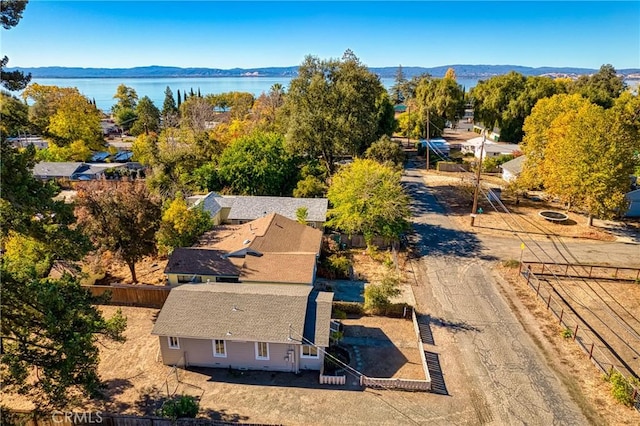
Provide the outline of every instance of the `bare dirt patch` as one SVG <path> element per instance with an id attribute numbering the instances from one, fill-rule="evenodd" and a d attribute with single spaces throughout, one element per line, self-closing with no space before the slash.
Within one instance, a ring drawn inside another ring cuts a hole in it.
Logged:
<path id="1" fill-rule="evenodd" d="M 82 270 L 90 276 L 89 280 L 85 284 L 107 285 L 114 284 L 133 284 L 129 267 L 126 263 L 120 260 L 110 252 L 108 251 L 101 254 L 91 254 L 85 257 L 81 263 Z M 168 259 L 166 256 L 147 256 L 136 264 L 136 272 L 138 284 L 157 285 L 166 285 L 166 279 L 164 272 Z"/>
<path id="2" fill-rule="evenodd" d="M 640 413 L 634 409 L 623 406 L 614 400 L 610 393 L 610 384 L 604 380 L 603 374 L 589 361 L 587 356 L 572 339 L 562 338 L 562 328 L 555 317 L 547 310 L 545 305 L 526 284 L 524 280 L 518 278 L 517 269 L 498 266 L 495 271 L 504 279 L 502 289 L 515 312 L 538 346 L 585 414 L 595 424 L 635 425 L 640 423 Z"/>
<path id="3" fill-rule="evenodd" d="M 473 203 L 474 183 L 474 177 L 473 173 L 453 172 L 422 171 L 424 178 L 432 193 L 446 208 L 450 217 L 459 228 L 468 231 L 473 230 L 478 233 L 511 235 L 515 232 L 527 233 L 534 237 L 546 238 L 548 234 L 567 237 L 591 239 L 605 241 L 613 241 L 617 238 L 605 229 L 587 226 L 587 217 L 574 212 L 565 212 L 563 204 L 543 199 L 540 194 L 531 194 L 530 198 L 523 198 L 503 192 L 500 198 L 511 214 L 506 213 L 497 203 L 490 204 L 486 197 L 487 189 L 479 195 L 478 207 L 482 209 L 482 213 L 477 215 L 474 228 L 470 226 L 470 214 Z M 540 217 L 538 213 L 543 210 L 551 210 L 562 211 L 570 217 L 566 222 L 558 223 L 551 222 Z M 483 175 L 484 188 L 499 188 L 505 186 L 505 182 L 498 176 Z"/>
<path id="4" fill-rule="evenodd" d="M 354 319 L 341 320 L 345 326 L 345 343 L 354 342 L 359 348 L 362 355 L 363 369 L 362 373 L 370 377 L 391 378 L 400 378 L 418 380 L 425 380 L 420 354 L 418 350 L 417 341 L 412 321 L 407 319 L 402 319 L 371 316 L 367 316 Z"/>

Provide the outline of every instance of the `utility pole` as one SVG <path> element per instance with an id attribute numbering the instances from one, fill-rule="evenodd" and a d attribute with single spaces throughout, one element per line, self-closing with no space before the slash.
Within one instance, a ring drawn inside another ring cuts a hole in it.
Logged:
<path id="1" fill-rule="evenodd" d="M 484 146 L 486 138 L 486 128 L 483 131 L 483 137 L 480 150 L 480 158 L 479 163 L 477 169 L 476 181 L 476 185 L 474 193 L 473 204 L 471 215 L 470 225 L 473 227 L 474 225 L 475 219 L 477 212 L 478 204 L 478 200 L 480 185 L 481 172 L 483 155 Z"/>
<path id="2" fill-rule="evenodd" d="M 427 108 L 427 112 L 426 133 L 426 168 L 427 172 L 429 170 L 430 162 L 430 155 L 429 134 L 429 111 Z"/>

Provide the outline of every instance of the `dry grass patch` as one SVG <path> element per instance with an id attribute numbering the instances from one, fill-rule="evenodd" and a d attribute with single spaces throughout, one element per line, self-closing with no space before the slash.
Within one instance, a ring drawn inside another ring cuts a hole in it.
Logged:
<path id="1" fill-rule="evenodd" d="M 558 320 L 548 311 L 544 305 L 527 286 L 525 281 L 518 278 L 518 270 L 501 266 L 497 266 L 496 271 L 508 284 L 503 290 L 516 314 L 520 317 L 521 321 L 535 342 L 539 346 L 548 362 L 555 370 L 577 403 L 589 419 L 595 424 L 635 425 L 640 424 L 640 413 L 634 409 L 622 405 L 616 402 L 611 395 L 611 385 L 605 381 L 602 373 L 589 361 L 587 356 L 572 339 L 567 339 L 562 337 L 563 328 L 558 324 Z"/>

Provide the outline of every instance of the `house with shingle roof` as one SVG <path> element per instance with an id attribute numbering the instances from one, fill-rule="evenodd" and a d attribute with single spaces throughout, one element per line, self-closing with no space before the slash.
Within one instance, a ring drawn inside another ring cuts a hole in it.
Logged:
<path id="1" fill-rule="evenodd" d="M 170 285 L 193 283 L 220 282 L 293 284 L 312 285 L 315 281 L 317 261 L 320 254 L 322 239 L 322 231 L 299 223 L 275 213 L 270 214 L 245 224 L 210 231 L 203 235 L 196 247 L 175 249 L 171 254 L 165 270 Z"/>
<path id="2" fill-rule="evenodd" d="M 324 349 L 329 345 L 332 293 L 315 291 L 309 286 L 210 283 L 206 284 L 188 284 L 172 289 L 153 327 L 152 334 L 159 336 L 160 350 L 164 364 L 168 365 L 247 369 L 292 372 L 296 373 L 302 370 L 320 370 L 324 360 Z"/>
<path id="3" fill-rule="evenodd" d="M 292 220 L 297 220 L 296 211 L 302 207 L 307 208 L 307 224 L 315 228 L 323 229 L 327 214 L 328 202 L 327 198 L 300 198 L 288 197 L 219 195 L 213 191 L 204 196 L 191 197 L 191 201 L 194 206 L 200 206 L 211 215 L 214 224 L 242 224 L 259 218 L 271 213 L 276 213 Z"/>
<path id="4" fill-rule="evenodd" d="M 164 271 L 172 288 L 151 333 L 158 336 L 163 362 L 168 365 L 195 366 L 298 372 L 303 369 L 320 370 L 324 360 L 324 350 L 329 344 L 331 308 L 333 293 L 314 291 L 317 260 L 321 250 L 322 232 L 276 213 L 272 213 L 242 225 L 227 225 L 206 233 L 194 247 L 174 249 Z"/>
<path id="5" fill-rule="evenodd" d="M 502 179 L 508 182 L 512 182 L 522 173 L 525 161 L 526 161 L 526 155 L 521 155 L 507 162 L 503 163 L 500 167 L 502 170 Z"/>

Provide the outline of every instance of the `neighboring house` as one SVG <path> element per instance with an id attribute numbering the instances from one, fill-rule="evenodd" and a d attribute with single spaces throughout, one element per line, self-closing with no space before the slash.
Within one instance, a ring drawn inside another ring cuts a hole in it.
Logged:
<path id="1" fill-rule="evenodd" d="M 34 165 L 33 173 L 35 177 L 44 180 L 58 179 L 69 180 L 92 180 L 99 179 L 103 176 L 105 171 L 113 168 L 124 167 L 124 164 L 107 164 L 101 163 L 97 164 L 77 162 L 41 162 Z"/>
<path id="2" fill-rule="evenodd" d="M 190 200 L 195 206 L 200 205 L 210 213 L 214 224 L 226 223 L 231 224 L 243 224 L 271 213 L 276 213 L 292 220 L 297 220 L 296 211 L 302 207 L 307 207 L 307 224 L 315 228 L 323 229 L 327 214 L 328 202 L 327 198 L 303 198 L 260 196 L 222 196 L 214 192 L 212 192 L 203 197 L 195 197 Z"/>
<path id="3" fill-rule="evenodd" d="M 511 182 L 515 180 L 522 172 L 526 157 L 527 156 L 523 155 L 504 163 L 500 166 L 502 170 L 502 179 L 507 182 Z"/>
<path id="4" fill-rule="evenodd" d="M 317 262 L 320 252 L 323 232 L 277 214 L 272 213 L 263 217 L 239 226 L 232 226 L 208 232 L 203 235 L 196 247 L 188 248 L 176 248 L 171 254 L 165 270 L 170 285 L 178 285 L 184 283 L 205 283 L 224 282 L 274 284 L 298 284 L 312 286 L 315 281 Z"/>
<path id="5" fill-rule="evenodd" d="M 25 148 L 31 145 L 35 146 L 35 148 L 40 149 L 47 149 L 49 144 L 48 141 L 39 136 L 18 136 L 20 137 L 7 138 L 7 141 L 11 143 L 14 147 L 19 148 Z"/>
<path id="6" fill-rule="evenodd" d="M 511 155 L 515 152 L 520 150 L 520 146 L 518 144 L 514 144 L 501 142 L 495 142 L 487 138 L 484 144 L 484 148 L 482 150 L 482 158 L 495 157 L 502 155 Z M 476 158 L 481 158 L 481 151 L 483 138 L 481 135 L 480 137 L 472 138 L 461 144 L 461 153 L 473 153 Z"/>
<path id="7" fill-rule="evenodd" d="M 629 206 L 625 215 L 627 217 L 640 217 L 640 189 L 637 189 L 626 194 L 625 197 L 629 203 Z"/>
<path id="8" fill-rule="evenodd" d="M 324 349 L 329 346 L 331 309 L 333 293 L 315 291 L 308 286 L 233 284 L 187 284 L 172 289 L 153 327 L 152 334 L 159 336 L 160 350 L 164 364 L 168 365 L 247 369 L 292 372 L 296 373 L 302 370 L 320 370 L 324 360 Z"/>

